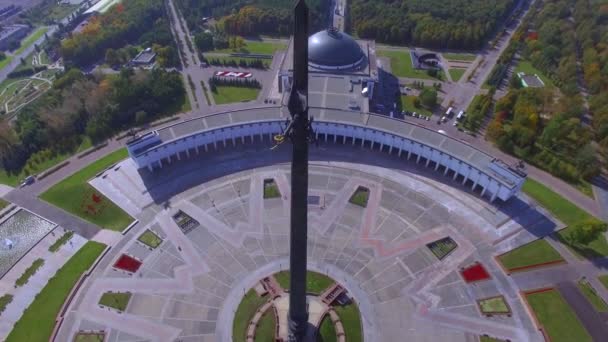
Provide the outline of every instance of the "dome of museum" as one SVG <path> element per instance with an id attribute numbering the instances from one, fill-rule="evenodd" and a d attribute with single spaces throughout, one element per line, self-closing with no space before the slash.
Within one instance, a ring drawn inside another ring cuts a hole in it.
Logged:
<path id="1" fill-rule="evenodd" d="M 365 55 L 358 43 L 350 36 L 333 28 L 321 31 L 310 36 L 308 41 L 309 47 L 309 63 L 311 67 L 323 69 L 350 69 L 358 67 L 365 59 Z"/>

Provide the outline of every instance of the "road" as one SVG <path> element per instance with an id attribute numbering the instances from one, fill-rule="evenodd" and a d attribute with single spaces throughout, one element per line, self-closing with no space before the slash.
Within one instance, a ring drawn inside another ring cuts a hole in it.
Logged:
<path id="1" fill-rule="evenodd" d="M 45 39 L 44 35 L 37 40 L 18 55 L 13 55 L 12 60 L 9 64 L 0 70 L 0 83 L 4 81 L 9 73 L 10 73 L 21 64 L 21 58 L 25 59 L 28 55 L 34 51 L 36 43 L 39 46 Z M 47 33 L 50 37 L 57 29 L 57 26 L 49 26 Z M 35 28 L 31 31 L 33 32 L 39 28 Z"/>

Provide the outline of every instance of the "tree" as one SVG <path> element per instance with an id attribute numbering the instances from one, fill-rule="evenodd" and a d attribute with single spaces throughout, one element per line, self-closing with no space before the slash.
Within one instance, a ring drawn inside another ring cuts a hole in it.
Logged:
<path id="1" fill-rule="evenodd" d="M 213 36 L 211 33 L 207 32 L 201 32 L 197 34 L 196 34 L 194 39 L 196 47 L 200 50 L 198 51 L 204 52 L 209 51 L 214 49 L 214 45 Z"/>
<path id="2" fill-rule="evenodd" d="M 110 48 L 109 47 L 106 51 L 105 56 L 105 62 L 111 66 L 114 66 L 120 64 L 118 53 L 114 49 Z"/>
<path id="3" fill-rule="evenodd" d="M 145 123 L 147 120 L 147 113 L 144 111 L 140 111 L 142 110 L 135 112 L 135 121 L 137 125 L 141 125 Z"/>
<path id="4" fill-rule="evenodd" d="M 436 106 L 437 102 L 437 91 L 433 89 L 428 88 L 424 88 L 420 93 L 419 98 L 422 105 L 428 108 L 433 108 Z"/>
<path id="5" fill-rule="evenodd" d="M 602 233 L 606 232 L 608 226 L 606 223 L 599 221 L 595 219 L 591 219 L 576 224 L 570 227 L 570 231 L 568 237 L 571 243 L 581 245 L 587 245 L 597 239 Z"/>

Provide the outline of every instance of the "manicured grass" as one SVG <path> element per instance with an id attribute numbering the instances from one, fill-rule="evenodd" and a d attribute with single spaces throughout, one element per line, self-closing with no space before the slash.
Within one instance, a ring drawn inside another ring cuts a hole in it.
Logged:
<path id="1" fill-rule="evenodd" d="M 6 58 L 0 61 L 0 70 L 7 66 L 12 60 L 12 56 L 6 56 Z"/>
<path id="2" fill-rule="evenodd" d="M 215 53 L 241 53 L 254 54 L 273 55 L 277 50 L 286 49 L 287 45 L 283 43 L 268 42 L 251 40 L 245 40 L 246 45 L 240 49 L 222 49 L 209 51 Z"/>
<path id="3" fill-rule="evenodd" d="M 104 334 L 90 333 L 78 333 L 75 337 L 74 341 L 72 342 L 104 342 L 105 335 Z"/>
<path id="4" fill-rule="evenodd" d="M 559 252 L 552 247 L 548 242 L 543 239 L 540 239 L 519 247 L 497 257 L 505 269 L 506 268 L 508 270 L 551 262 L 562 261 L 563 259 Z"/>
<path id="5" fill-rule="evenodd" d="M 392 73 L 398 77 L 402 77 L 422 79 L 441 79 L 441 77 L 436 78 L 431 76 L 427 74 L 426 70 L 418 70 L 413 68 L 410 54 L 408 49 L 402 50 L 377 50 L 377 54 L 382 57 L 386 57 L 390 59 Z M 440 77 L 443 73 L 439 70 L 438 74 Z"/>
<path id="6" fill-rule="evenodd" d="M 577 284 L 579 289 L 587 299 L 593 306 L 596 311 L 601 312 L 608 312 L 608 306 L 606 302 L 597 294 L 596 289 L 592 287 L 592 285 L 588 282 L 583 280 L 579 280 Z"/>
<path id="7" fill-rule="evenodd" d="M 56 252 L 63 245 L 69 241 L 72 237 L 74 233 L 71 231 L 69 231 L 65 233 L 47 249 L 51 252 Z"/>
<path id="8" fill-rule="evenodd" d="M 598 277 L 599 281 L 603 284 L 606 289 L 608 290 L 608 273 L 607 275 L 603 275 Z"/>
<path id="9" fill-rule="evenodd" d="M 577 223 L 588 220 L 593 219 L 593 216 L 588 213 L 539 182 L 532 179 L 528 178 L 523 186 L 523 191 L 545 208 L 566 225 L 571 226 Z M 608 256 L 608 242 L 604 234 L 600 234 L 598 238 L 587 245 L 583 246 L 572 244 L 567 237 L 570 232 L 570 226 L 556 233 L 557 238 L 568 247 L 576 254 L 583 257 L 590 258 Z"/>
<path id="10" fill-rule="evenodd" d="M 81 143 L 77 149 L 76 152 L 79 153 L 84 151 L 92 147 L 93 145 L 91 140 L 88 136 L 84 136 L 84 138 L 82 139 Z"/>
<path id="11" fill-rule="evenodd" d="M 448 70 L 449 72 L 453 82 L 458 82 L 464 74 L 466 70 L 467 69 L 461 68 L 453 68 Z"/>
<path id="12" fill-rule="evenodd" d="M 339 316 L 344 328 L 345 333 L 346 337 L 346 341 L 351 342 L 359 342 L 363 341 L 362 334 L 362 329 L 361 318 L 359 310 L 356 304 L 352 303 L 345 306 L 341 306 L 333 307 Z"/>
<path id="13" fill-rule="evenodd" d="M 254 342 L 263 342 L 274 341 L 274 335 L 276 323 L 276 319 L 274 314 L 274 310 L 271 308 L 265 312 L 262 316 L 255 331 L 255 337 Z"/>
<path id="14" fill-rule="evenodd" d="M 129 225 L 133 220 L 130 216 L 119 207 L 104 196 L 96 192 L 96 190 L 86 182 L 95 176 L 95 175 L 128 156 L 127 148 L 123 148 L 103 157 L 55 185 L 41 195 L 42 199 L 92 223 L 111 230 L 121 231 Z M 101 204 L 99 211 L 94 212 L 88 211 L 86 205 L 97 205 L 89 197 L 94 195 L 100 200 Z"/>
<path id="15" fill-rule="evenodd" d="M 246 330 L 249 323 L 255 313 L 268 299 L 267 297 L 259 297 L 254 290 L 249 290 L 244 297 L 238 307 L 234 316 L 232 340 L 235 342 L 246 342 Z"/>
<path id="16" fill-rule="evenodd" d="M 156 248 L 161 244 L 163 240 L 150 230 L 146 230 L 145 232 L 141 234 L 138 238 L 138 241 L 152 248 Z"/>
<path id="17" fill-rule="evenodd" d="M 337 337 L 335 328 L 329 316 L 330 315 L 325 315 L 320 325 L 317 335 L 317 342 L 337 342 Z"/>
<path id="18" fill-rule="evenodd" d="M 432 116 L 432 112 L 424 107 L 420 106 L 421 107 L 415 107 L 414 102 L 417 97 L 412 95 L 401 95 L 400 97 L 402 110 L 408 111 L 411 112 L 416 112 L 417 114 L 421 114 L 425 116 Z"/>
<path id="19" fill-rule="evenodd" d="M 479 342 L 506 342 L 503 340 L 487 336 L 480 336 Z"/>
<path id="20" fill-rule="evenodd" d="M 442 54 L 444 58 L 445 59 L 449 61 L 463 61 L 470 62 L 476 59 L 476 55 L 472 54 L 460 53 L 444 53 Z"/>
<path id="21" fill-rule="evenodd" d="M 349 202 L 355 205 L 366 208 L 367 204 L 369 195 L 369 189 L 359 186 L 353 194 L 349 200 Z"/>
<path id="22" fill-rule="evenodd" d="M 487 314 L 496 313 L 502 313 L 506 314 L 510 313 L 509 308 L 503 296 L 498 296 L 481 300 L 478 302 L 480 309 L 483 313 L 489 313 Z"/>
<path id="23" fill-rule="evenodd" d="M 125 311 L 125 310 L 132 295 L 131 293 L 127 292 L 122 293 L 118 292 L 115 293 L 111 292 L 107 292 L 102 295 L 99 304 L 104 306 L 109 307 L 116 309 L 120 311 Z"/>
<path id="24" fill-rule="evenodd" d="M 539 322 L 543 327 L 553 342 L 570 342 L 574 341 L 579 342 L 592 341 L 589 335 L 582 325 L 578 318 L 566 302 L 558 291 L 554 290 L 525 295 L 527 300 Z"/>
<path id="25" fill-rule="evenodd" d="M 314 294 L 320 294 L 334 283 L 334 280 L 322 274 L 316 272 L 308 271 L 307 274 L 307 292 Z M 290 284 L 290 275 L 289 271 L 281 271 L 273 275 L 281 287 L 286 290 L 289 290 Z"/>
<path id="26" fill-rule="evenodd" d="M 278 187 L 276 183 L 273 179 L 265 179 L 264 182 L 264 186 L 263 184 L 264 189 L 263 198 L 265 199 L 276 198 L 280 198 L 281 194 Z"/>
<path id="27" fill-rule="evenodd" d="M 429 243 L 425 246 L 440 260 L 444 259 L 448 255 L 454 250 L 458 247 L 457 243 L 449 237 L 448 237 Z"/>
<path id="28" fill-rule="evenodd" d="M 13 299 L 13 295 L 9 294 L 6 294 L 0 297 L 0 316 L 2 313 L 6 308 L 12 301 Z"/>
<path id="29" fill-rule="evenodd" d="M 21 43 L 21 46 L 15 51 L 14 55 L 18 55 L 20 54 L 33 44 L 47 32 L 48 28 L 44 27 L 38 29 L 25 38 Z"/>
<path id="30" fill-rule="evenodd" d="M 219 105 L 222 104 L 250 101 L 256 100 L 259 93 L 260 89 L 254 88 L 239 87 L 225 86 L 217 86 L 215 91 L 211 92 L 214 98 L 215 103 Z"/>
<path id="31" fill-rule="evenodd" d="M 15 282 L 15 287 L 19 287 L 25 285 L 29 280 L 44 264 L 44 259 L 39 258 L 35 260 L 34 261 Z"/>
<path id="32" fill-rule="evenodd" d="M 568 226 L 591 218 L 591 215 L 586 212 L 544 185 L 534 179 L 528 178 L 527 179 L 523 186 L 522 190 L 554 215 L 561 221 Z"/>
<path id="33" fill-rule="evenodd" d="M 0 199 L 0 210 L 1 210 L 7 207 L 10 203 L 2 199 Z"/>
<path id="34" fill-rule="evenodd" d="M 553 82 L 540 71 L 532 66 L 532 65 L 529 61 L 523 60 L 518 63 L 518 64 L 515 68 L 514 74 L 515 73 L 523 72 L 528 75 L 534 75 L 534 74 L 538 75 L 545 84 L 545 86 L 553 88 L 554 87 L 555 87 Z"/>
<path id="35" fill-rule="evenodd" d="M 89 241 L 64 264 L 50 280 L 25 311 L 7 338 L 5 342 L 42 341 L 48 341 L 54 327 L 56 317 L 70 292 L 82 274 L 90 267 L 105 248 L 105 245 L 94 241 Z"/>

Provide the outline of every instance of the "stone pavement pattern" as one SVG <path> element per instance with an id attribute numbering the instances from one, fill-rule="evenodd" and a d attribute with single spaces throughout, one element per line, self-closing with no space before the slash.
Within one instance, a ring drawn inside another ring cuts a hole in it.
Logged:
<path id="1" fill-rule="evenodd" d="M 516 285 L 507 281 L 494 263 L 485 264 L 495 280 L 473 286 L 465 284 L 456 270 L 477 260 L 485 261 L 499 249 L 509 249 L 509 239 L 492 246 L 500 237 L 499 230 L 483 217 L 488 209 L 483 201 L 438 182 L 412 174 L 367 165 L 335 162 L 315 162 L 311 167 L 310 183 L 311 193 L 323 196 L 324 207 L 310 205 L 309 268 L 329 275 L 345 286 L 361 308 L 366 341 L 398 341 L 406 332 L 412 341 L 465 341 L 473 335 L 487 334 L 519 341 L 541 341 L 518 299 Z M 105 178 L 98 178 L 92 184 L 122 206 L 135 208 L 140 224 L 109 253 L 72 305 L 59 335 L 59 340 L 68 340 L 79 330 L 93 329 L 107 331 L 110 341 L 231 341 L 232 315 L 245 291 L 262 278 L 288 266 L 289 167 L 284 164 L 237 172 L 227 176 L 213 178 L 159 202 L 157 197 L 162 187 L 167 194 L 180 188 L 172 185 L 177 178 L 160 175 L 154 179 L 140 175 L 126 160 L 117 171 L 109 171 Z M 514 312 L 511 318 L 484 318 L 477 311 L 475 299 L 504 293 Z M 134 294 L 124 314 L 120 314 L 96 304 L 104 291 L 129 291 Z M 459 244 L 459 248 L 440 263 L 424 244 L 449 235 Z M 144 261 L 140 270 L 131 276 L 111 266 L 122 252 Z M 178 210 L 184 211 L 201 224 L 185 235 L 170 217 Z M 148 227 L 163 239 L 162 245 L 152 251 L 135 240 Z M 371 191 L 367 209 L 347 202 L 359 184 L 368 187 Z M 264 178 L 275 178 L 282 198 L 262 200 Z M 234 162 L 223 154 L 217 157 L 228 163 Z M 189 162 L 173 165 L 178 169 Z M 365 158 L 365 153 L 358 153 L 358 158 Z"/>

